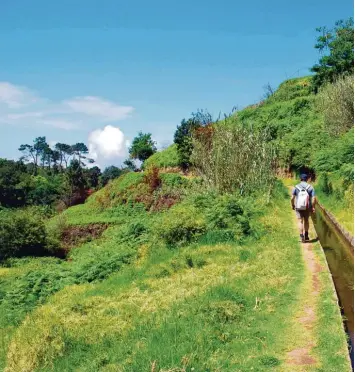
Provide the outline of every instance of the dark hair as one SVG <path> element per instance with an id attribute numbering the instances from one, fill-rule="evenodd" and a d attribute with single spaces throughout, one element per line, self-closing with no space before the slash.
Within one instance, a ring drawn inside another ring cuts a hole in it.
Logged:
<path id="1" fill-rule="evenodd" d="M 301 173 L 300 178 L 302 181 L 307 181 L 308 179 L 308 175 L 306 174 L 302 174 Z"/>

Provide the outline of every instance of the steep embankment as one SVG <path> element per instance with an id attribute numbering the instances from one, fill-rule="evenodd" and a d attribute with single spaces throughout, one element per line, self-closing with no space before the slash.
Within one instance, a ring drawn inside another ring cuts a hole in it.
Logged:
<path id="1" fill-rule="evenodd" d="M 349 370 L 340 316 L 327 272 L 320 270 L 318 274 L 317 297 L 308 292 L 314 280 L 304 262 L 286 192 L 281 185 L 276 186 L 270 204 L 263 197 L 250 199 L 201 191 L 198 179 L 189 180 L 174 174 L 131 174 L 122 177 L 94 195 L 83 205 L 71 208 L 51 222 L 59 229 L 63 226 L 92 223 L 110 223 L 101 238 L 86 243 L 72 250 L 67 261 L 48 258 L 14 260 L 11 267 L 1 269 L 2 301 L 0 306 L 2 343 L 1 359 L 6 371 L 62 370 L 109 371 L 200 371 L 204 370 L 345 371 Z M 313 302 L 314 321 L 305 333 L 302 327 L 302 313 L 309 301 Z M 311 362 L 293 358 L 294 351 L 311 344 L 307 351 Z M 318 246 L 314 245 L 315 259 L 322 268 L 324 263 Z"/>

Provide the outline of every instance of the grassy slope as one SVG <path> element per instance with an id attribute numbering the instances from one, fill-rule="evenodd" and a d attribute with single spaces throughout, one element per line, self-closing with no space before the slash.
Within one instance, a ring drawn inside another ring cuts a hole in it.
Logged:
<path id="1" fill-rule="evenodd" d="M 259 104 L 250 106 L 236 113 L 243 123 L 250 123 L 258 127 L 267 127 L 272 135 L 276 140 L 279 150 L 279 154 L 285 165 L 293 164 L 294 167 L 313 167 L 317 152 L 329 146 L 329 141 L 322 133 L 322 118 L 316 111 L 314 107 L 315 96 L 310 89 L 310 77 L 303 77 L 288 80 L 282 83 L 271 97 Z M 320 201 L 338 220 L 349 232 L 354 233 L 353 212 L 353 196 L 326 195 L 318 189 L 318 197 Z M 149 158 L 145 164 L 153 164 L 160 167 L 177 166 L 178 162 L 177 154 L 173 145 Z M 337 186 L 337 175 L 334 176 L 333 186 Z M 300 147 L 300 143 L 306 143 L 306 146 Z M 339 191 L 342 186 L 338 185 Z"/>
<path id="2" fill-rule="evenodd" d="M 25 314 L 19 314 L 16 319 L 11 319 L 14 313 L 2 318 L 1 332 L 5 339 L 1 353 L 3 364 L 7 353 L 7 371 L 55 370 L 100 371 L 171 371 L 175 368 L 199 371 L 234 370 L 275 371 L 296 370 L 285 365 L 286 352 L 296 347 L 302 335 L 296 338 L 293 320 L 300 308 L 305 270 L 296 233 L 290 226 L 291 215 L 288 199 L 279 195 L 259 218 L 267 232 L 258 240 L 250 238 L 242 242 L 215 243 L 207 238 L 177 249 L 168 249 L 157 235 L 140 233 L 135 240 L 125 233 L 139 222 L 148 228 L 154 228 L 165 223 L 167 212 L 150 214 L 141 209 L 114 207 L 99 213 L 93 209 L 93 200 L 83 207 L 69 209 L 66 213 L 73 224 L 83 218 L 85 207 L 88 221 L 101 220 L 104 213 L 116 211 L 118 225 L 113 225 L 100 240 L 88 243 L 72 252 L 72 262 L 59 263 L 50 259 L 29 259 L 18 267 L 1 269 L 0 274 L 9 287 L 24 274 L 36 270 L 41 271 L 45 265 L 51 273 L 57 265 L 63 279 L 56 277 L 56 281 L 64 280 L 63 287 L 58 293 L 46 298 L 46 302 L 33 311 L 23 320 Z M 317 341 L 320 346 L 336 339 L 331 356 L 324 356 L 325 347 L 315 351 L 319 363 L 318 370 L 333 371 L 334 357 L 337 365 L 336 371 L 347 371 L 344 349 L 344 340 L 335 303 L 324 296 L 324 303 L 329 309 L 327 319 L 322 319 Z M 104 274 L 110 263 L 102 259 L 113 255 L 124 256 L 132 250 L 137 253 L 129 266 L 128 261 L 122 266 L 114 267 L 110 276 L 103 275 L 104 280 L 90 283 L 70 282 L 71 277 L 79 278 L 91 270 Z M 324 285 L 328 292 L 330 282 L 328 277 Z M 105 266 L 95 265 L 100 260 Z M 0 312 L 9 310 L 0 306 Z"/>

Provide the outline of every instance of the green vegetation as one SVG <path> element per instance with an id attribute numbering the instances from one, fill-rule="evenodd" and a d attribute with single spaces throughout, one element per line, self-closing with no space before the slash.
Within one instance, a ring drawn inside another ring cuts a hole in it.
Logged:
<path id="1" fill-rule="evenodd" d="M 39 369 L 59 371 L 73 369 L 92 371 L 120 369 L 124 371 L 181 369 L 190 370 L 287 370 L 286 352 L 294 346 L 294 338 L 290 333 L 290 321 L 299 309 L 298 298 L 304 271 L 303 261 L 295 235 L 289 227 L 291 216 L 287 194 L 278 182 L 273 191 L 271 202 L 267 203 L 263 197 L 249 199 L 231 195 L 197 191 L 193 187 L 180 204 L 176 204 L 167 211 L 150 212 L 138 205 L 121 204 L 107 208 L 120 217 L 106 231 L 102 237 L 72 250 L 67 261 L 50 258 L 11 260 L 0 271 L 2 298 L 0 309 L 3 340 L 1 352 L 2 363 L 11 371 L 28 371 Z M 125 176 L 115 182 L 115 189 L 126 190 L 139 187 L 145 180 Z M 342 352 L 345 343 L 339 339 L 331 354 L 338 354 L 338 370 L 346 370 L 346 360 Z M 82 207 L 95 218 L 101 218 L 92 207 L 97 196 L 92 195 Z M 82 216 L 77 206 L 66 210 L 67 219 L 73 221 Z M 331 370 L 328 359 L 323 359 L 321 365 L 324 370 Z M 316 343 L 323 344 L 328 334 L 318 336 Z M 339 327 L 331 338 L 339 337 Z M 117 194 L 111 201 L 115 205 Z"/>
<path id="2" fill-rule="evenodd" d="M 353 215 L 354 206 L 353 171 L 353 166 L 341 168 L 343 172 L 348 171 L 348 173 L 343 177 L 337 173 L 331 174 L 323 173 L 315 186 L 317 189 L 317 196 L 323 206 L 333 214 L 341 225 L 349 232 L 353 235 L 354 233 L 354 213 Z"/>
<path id="3" fill-rule="evenodd" d="M 30 209 L 12 212 L 5 210 L 0 211 L 0 261 L 1 261 L 9 257 L 14 257 L 30 255 L 39 255 L 44 253 L 46 249 L 46 233 L 45 226 L 43 222 L 43 215 L 37 210 L 31 207 Z"/>
<path id="4" fill-rule="evenodd" d="M 205 181 L 205 183 L 222 192 L 237 192 L 241 194 L 249 194 L 255 190 L 264 190 L 269 193 L 273 185 L 274 177 L 274 152 L 271 144 L 267 142 L 267 134 L 262 131 L 257 131 L 252 127 L 238 125 L 238 118 L 231 116 L 218 125 L 200 128 L 195 131 L 193 145 L 193 150 L 191 158 L 195 166 L 195 168 Z"/>
<path id="5" fill-rule="evenodd" d="M 333 29 L 329 29 L 325 27 L 318 28 L 317 30 L 321 35 L 318 37 L 316 46 L 314 47 L 324 54 L 323 55 L 317 64 L 312 67 L 311 71 L 315 72 L 313 79 L 313 85 L 316 90 L 325 83 L 329 82 L 333 83 L 341 76 L 345 74 L 353 75 L 354 71 L 354 28 L 353 19 L 351 18 L 345 21 L 343 20 L 338 21 Z M 329 51 L 329 55 L 325 53 Z"/>
<path id="6" fill-rule="evenodd" d="M 167 148 L 161 151 L 157 152 L 146 160 L 143 165 L 145 169 L 146 168 L 153 166 L 160 168 L 169 168 L 178 167 L 179 165 L 179 159 L 177 151 L 177 147 L 176 144 L 172 144 L 174 145 L 171 145 Z"/>
<path id="7" fill-rule="evenodd" d="M 176 163 L 185 170 L 189 168 L 192 162 L 191 162 L 190 158 L 192 154 L 193 148 L 193 134 L 195 130 L 201 126 L 194 116 L 193 118 L 187 120 L 183 119 L 177 129 L 174 135 L 174 141 L 178 157 L 178 162 Z"/>
<path id="8" fill-rule="evenodd" d="M 332 84 L 325 85 L 317 96 L 317 102 L 319 110 L 323 115 L 325 127 L 328 133 L 337 136 L 345 133 L 354 127 L 354 102 L 353 98 L 354 90 L 354 82 L 353 75 L 349 75 L 347 76 L 341 77 Z"/>
<path id="9" fill-rule="evenodd" d="M 108 167 L 102 173 L 98 167 L 86 168 L 88 150 L 82 142 L 72 145 L 58 143 L 51 150 L 44 137 L 37 137 L 32 145 L 20 145 L 24 158 L 17 162 L 0 158 L 0 369 L 10 372 L 75 370 L 80 371 L 304 371 L 304 365 L 290 364 L 288 353 L 304 345 L 315 345 L 308 350 L 316 363 L 307 367 L 311 371 L 348 371 L 345 342 L 339 311 L 331 290 L 331 279 L 322 272 L 318 297 L 309 292 L 313 278 L 305 266 L 296 231 L 290 227 L 293 216 L 287 191 L 274 173 L 306 171 L 315 176 L 318 198 L 348 229 L 352 218 L 354 159 L 352 82 L 339 67 L 339 51 L 344 51 L 344 66 L 348 63 L 350 23 L 339 23 L 336 30 L 319 40 L 318 49 L 329 48 L 330 57 L 319 61 L 315 76 L 287 80 L 276 90 L 269 89 L 264 101 L 215 121 L 206 111 L 198 111 L 177 127 L 172 146 L 158 153 L 150 134 L 139 133 L 132 143 L 124 168 Z M 304 313 L 307 301 L 311 301 L 316 314 L 315 328 L 303 333 L 297 322 L 300 313 Z M 319 245 L 315 245 L 316 264 L 325 265 Z M 136 172 L 135 159 L 141 161 L 144 172 Z"/>
<path id="10" fill-rule="evenodd" d="M 143 134 L 143 132 L 139 132 L 137 136 L 133 139 L 132 144 L 129 149 L 129 153 L 131 158 L 133 159 L 137 159 L 143 162 L 147 159 L 157 151 L 155 144 L 155 143 L 152 139 L 150 133 Z"/>

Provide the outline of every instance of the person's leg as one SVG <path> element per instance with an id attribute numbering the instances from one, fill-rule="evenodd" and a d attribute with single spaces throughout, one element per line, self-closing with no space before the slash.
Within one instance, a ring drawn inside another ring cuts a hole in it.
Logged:
<path id="1" fill-rule="evenodd" d="M 300 235 L 301 241 L 304 241 L 304 220 L 303 216 L 302 211 L 300 211 L 296 210 L 296 214 L 298 222 L 298 226 Z"/>
<path id="2" fill-rule="evenodd" d="M 304 232 L 305 240 L 309 240 L 309 234 L 308 236 L 309 226 L 309 211 L 307 211 L 309 210 L 305 211 L 304 218 Z"/>
<path id="3" fill-rule="evenodd" d="M 299 231 L 300 235 L 303 235 L 304 225 L 304 221 L 303 223 L 304 219 L 302 218 L 298 218 L 298 223 Z"/>

